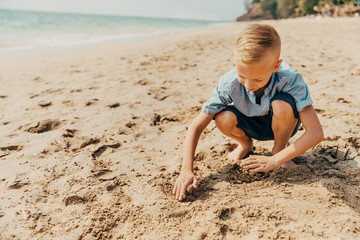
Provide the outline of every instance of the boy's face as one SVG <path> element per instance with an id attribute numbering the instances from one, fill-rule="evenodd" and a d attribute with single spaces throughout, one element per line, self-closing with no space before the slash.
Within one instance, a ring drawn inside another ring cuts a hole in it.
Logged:
<path id="1" fill-rule="evenodd" d="M 244 85 L 246 89 L 254 92 L 266 86 L 270 80 L 272 73 L 278 70 L 282 61 L 282 60 L 275 61 L 274 56 L 271 51 L 267 51 L 267 52 L 264 56 L 261 61 L 254 63 L 248 64 L 241 62 L 236 62 L 237 74 L 237 79 L 240 83 Z"/>

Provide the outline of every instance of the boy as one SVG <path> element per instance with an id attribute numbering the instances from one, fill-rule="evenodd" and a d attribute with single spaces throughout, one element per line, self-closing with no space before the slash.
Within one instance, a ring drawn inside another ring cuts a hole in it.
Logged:
<path id="1" fill-rule="evenodd" d="M 191 183 L 195 189 L 198 183 L 193 173 L 193 159 L 200 134 L 214 118 L 217 127 L 222 133 L 238 142 L 238 146 L 233 152 L 229 153 L 228 158 L 233 161 L 241 160 L 248 154 L 253 147 L 252 139 L 263 140 L 274 140 L 274 145 L 272 149 L 272 156 L 251 156 L 241 161 L 240 166 L 253 172 L 268 172 L 280 166 L 285 167 L 290 167 L 294 165 L 291 159 L 303 153 L 317 144 L 323 139 L 322 127 L 314 110 L 307 86 L 300 74 L 294 69 L 280 59 L 281 40 L 278 34 L 274 28 L 268 25 L 252 24 L 243 31 L 236 42 L 235 51 L 235 67 L 221 77 L 211 97 L 204 105 L 201 112 L 192 123 L 187 131 L 184 144 L 184 151 L 182 169 L 173 189 L 173 193 L 180 202 L 183 198 L 187 188 Z M 288 141 L 297 131 L 301 120 L 306 132 L 292 144 L 286 147 Z"/>

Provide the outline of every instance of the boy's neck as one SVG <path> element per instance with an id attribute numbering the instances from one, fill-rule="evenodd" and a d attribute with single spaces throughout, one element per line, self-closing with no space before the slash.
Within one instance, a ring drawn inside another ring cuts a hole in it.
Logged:
<path id="1" fill-rule="evenodd" d="M 262 96 L 263 95 L 266 88 L 270 85 L 271 79 L 272 78 L 270 78 L 267 84 L 263 87 L 255 91 L 254 92 L 256 96 Z"/>
<path id="2" fill-rule="evenodd" d="M 271 79 L 272 78 L 270 78 L 267 84 L 263 87 L 255 91 L 254 93 L 256 97 L 256 104 L 261 104 L 261 98 L 264 94 L 265 89 L 270 85 Z"/>

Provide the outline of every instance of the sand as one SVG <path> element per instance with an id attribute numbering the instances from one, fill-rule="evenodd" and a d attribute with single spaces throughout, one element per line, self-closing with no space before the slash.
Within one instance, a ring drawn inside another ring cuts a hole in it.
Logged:
<path id="1" fill-rule="evenodd" d="M 283 41 L 282 58 L 301 72 L 309 86 L 316 110 L 324 129 L 325 137 L 324 142 L 293 160 L 299 165 L 292 169 L 278 169 L 268 173 L 249 174 L 241 169 L 238 164 L 226 161 L 226 154 L 235 147 L 235 142 L 222 135 L 212 122 L 201 136 L 195 159 L 195 173 L 199 181 L 199 190 L 189 189 L 184 202 L 177 202 L 171 192 L 181 166 L 183 142 L 185 131 L 211 93 L 218 79 L 233 66 L 232 49 L 237 35 L 248 23 L 240 23 L 221 28 L 201 30 L 132 43 L 114 43 L 83 49 L 1 62 L 0 67 L 0 239 L 360 239 L 360 111 L 359 107 L 360 77 L 359 63 L 360 55 L 360 21 L 356 18 L 328 19 L 319 20 L 304 18 L 278 21 L 265 21 L 278 29 Z M 269 154 L 273 141 L 255 142 L 255 154 Z M 301 128 L 292 142 L 305 131 Z"/>

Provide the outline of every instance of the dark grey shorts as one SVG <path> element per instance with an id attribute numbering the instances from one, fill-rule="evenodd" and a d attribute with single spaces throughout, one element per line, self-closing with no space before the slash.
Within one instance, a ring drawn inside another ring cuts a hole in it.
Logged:
<path id="1" fill-rule="evenodd" d="M 226 107 L 223 111 L 231 111 L 236 115 L 237 119 L 237 127 L 241 129 L 245 132 L 248 137 L 258 140 L 274 140 L 274 134 L 272 128 L 272 118 L 273 114 L 272 109 L 270 105 L 270 111 L 268 115 L 262 116 L 250 117 L 246 116 L 238 111 L 235 107 L 231 105 Z M 299 114 L 296 108 L 295 101 L 291 95 L 287 93 L 280 92 L 273 97 L 270 101 L 270 104 L 275 100 L 281 100 L 289 103 L 292 107 L 295 118 L 299 120 L 291 136 L 293 136 L 298 130 L 300 123 Z"/>

